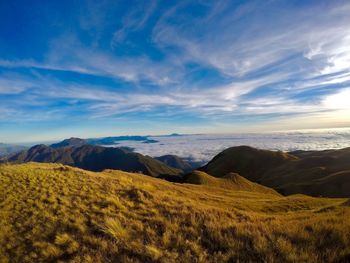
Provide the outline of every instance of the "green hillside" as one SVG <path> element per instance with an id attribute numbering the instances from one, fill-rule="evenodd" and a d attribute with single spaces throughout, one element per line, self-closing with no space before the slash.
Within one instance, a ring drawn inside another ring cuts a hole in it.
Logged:
<path id="1" fill-rule="evenodd" d="M 176 184 L 143 175 L 109 170 L 101 172 L 91 172 L 58 164 L 29 163 L 14 165 L 0 164 L 0 262 L 165 262 L 339 262 L 350 261 L 350 208 L 342 205 L 347 199 L 314 198 L 301 195 L 283 196 L 246 191 L 234 191 L 230 189 L 187 184 Z"/>

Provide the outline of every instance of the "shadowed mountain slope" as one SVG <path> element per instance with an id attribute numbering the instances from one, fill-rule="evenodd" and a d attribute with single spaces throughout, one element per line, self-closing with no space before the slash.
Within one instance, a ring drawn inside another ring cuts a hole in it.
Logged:
<path id="1" fill-rule="evenodd" d="M 203 185 L 211 187 L 215 187 L 228 189 L 236 191 L 245 191 L 280 195 L 276 191 L 270 188 L 252 182 L 243 177 L 236 173 L 229 173 L 223 177 L 219 178 L 211 176 L 204 172 L 196 170 L 184 176 L 184 182 L 192 184 Z"/>
<path id="2" fill-rule="evenodd" d="M 27 151 L 24 151 L 7 158 L 6 161 L 16 163 L 32 162 L 59 163 L 69 165 L 92 171 L 101 171 L 105 169 L 114 169 L 132 172 L 137 172 L 156 177 L 179 176 L 182 171 L 168 166 L 163 163 L 148 156 L 146 156 L 123 149 L 117 148 L 108 148 L 100 146 L 85 145 L 78 147 L 64 147 L 56 149 L 45 145 L 38 145 L 31 148 Z"/>
<path id="3" fill-rule="evenodd" d="M 259 181 L 264 174 L 271 169 L 286 163 L 292 160 L 296 160 L 296 157 L 283 152 L 277 152 L 265 150 L 256 149 L 248 146 L 238 146 L 229 148 L 220 153 L 216 156 L 206 165 L 200 169 L 215 177 L 221 177 L 231 172 L 237 173 L 252 181 Z"/>
<path id="4" fill-rule="evenodd" d="M 262 184 L 272 187 L 285 194 L 303 193 L 315 196 L 342 197 L 350 197 L 350 148 L 337 150 L 317 151 L 298 153 L 299 158 L 297 161 L 290 162 L 270 170 L 264 177 Z"/>
<path id="5" fill-rule="evenodd" d="M 171 167 L 173 167 L 181 170 L 185 172 L 186 173 L 192 171 L 193 169 L 191 165 L 180 157 L 175 155 L 166 155 L 157 157 L 154 158 L 162 162 Z"/>
<path id="6" fill-rule="evenodd" d="M 284 194 L 292 194 L 299 193 L 317 196 L 340 197 L 350 197 L 350 148 L 336 150 L 301 152 L 303 151 L 294 152 L 298 157 L 286 153 L 260 150 L 244 146 L 230 148 L 217 155 L 214 159 L 201 169 L 209 174 L 220 178 L 229 172 L 236 172 L 250 180 L 275 189 Z"/>

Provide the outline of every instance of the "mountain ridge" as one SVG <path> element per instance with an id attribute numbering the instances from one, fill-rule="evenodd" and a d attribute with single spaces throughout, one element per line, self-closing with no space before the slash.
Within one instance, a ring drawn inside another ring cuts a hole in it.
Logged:
<path id="1" fill-rule="evenodd" d="M 129 172 L 140 172 L 150 176 L 166 178 L 170 176 L 171 178 L 179 176 L 182 172 L 148 156 L 146 156 L 123 149 L 119 148 L 97 146 L 86 144 L 81 146 L 73 147 L 72 146 L 66 147 L 54 148 L 42 144 L 31 147 L 30 149 L 11 156 L 2 161 L 13 163 L 38 162 L 51 163 L 59 163 L 76 167 L 92 171 L 101 171 L 107 169 L 112 169 L 121 170 Z"/>
<path id="2" fill-rule="evenodd" d="M 262 185 L 252 182 L 236 173 L 229 173 L 224 176 L 220 178 L 215 177 L 208 174 L 202 171 L 196 170 L 192 172 L 185 175 L 183 182 L 186 183 L 206 186 L 211 187 L 216 187 L 229 190 L 236 191 L 245 191 L 261 193 L 268 194 L 277 195 L 281 195 L 271 188 L 266 187 Z"/>
<path id="3" fill-rule="evenodd" d="M 346 148 L 338 150 L 312 151 L 304 152 L 298 151 L 295 157 L 290 153 L 277 152 L 257 149 L 246 146 L 230 147 L 216 156 L 206 165 L 199 169 L 215 177 L 221 177 L 230 172 L 235 172 L 251 181 L 255 182 L 274 189 L 285 195 L 295 194 L 300 193 L 315 196 L 340 197 L 350 197 L 350 172 L 350 148 Z"/>

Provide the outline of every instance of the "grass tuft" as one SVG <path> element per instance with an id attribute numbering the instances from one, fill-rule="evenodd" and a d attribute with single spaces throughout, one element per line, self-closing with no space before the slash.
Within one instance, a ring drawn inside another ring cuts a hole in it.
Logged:
<path id="1" fill-rule="evenodd" d="M 126 240 L 128 236 L 128 232 L 126 230 L 121 224 L 118 219 L 114 218 L 106 218 L 103 226 L 102 227 L 102 231 L 107 234 L 111 237 L 118 241 L 122 240 Z"/>
<path id="2" fill-rule="evenodd" d="M 201 262 L 350 262 L 350 207 L 343 205 L 347 199 L 314 198 L 303 195 L 295 195 L 286 197 L 263 191 L 257 191 L 256 185 L 247 185 L 245 181 L 234 175 L 225 177 L 225 181 L 213 186 L 217 181 L 197 173 L 192 179 L 205 179 L 204 184 L 199 185 L 171 183 L 142 175 L 109 170 L 104 172 L 94 173 L 71 167 L 54 164 L 27 163 L 20 165 L 0 165 L 0 262 Z"/>

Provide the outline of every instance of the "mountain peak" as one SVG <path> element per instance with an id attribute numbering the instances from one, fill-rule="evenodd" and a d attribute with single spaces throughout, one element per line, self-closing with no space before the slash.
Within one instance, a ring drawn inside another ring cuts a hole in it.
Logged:
<path id="1" fill-rule="evenodd" d="M 231 147 L 225 150 L 217 155 L 205 166 L 200 169 L 206 172 L 211 175 L 218 177 L 221 177 L 231 172 L 236 172 L 250 180 L 255 181 L 259 180 L 268 170 L 272 168 L 283 164 L 289 161 L 298 159 L 296 157 L 280 151 L 273 151 L 257 149 L 249 146 L 238 146 L 236 147 Z"/>
<path id="2" fill-rule="evenodd" d="M 102 171 L 106 169 L 112 169 L 130 172 L 138 172 L 155 177 L 168 178 L 168 176 L 178 177 L 182 172 L 181 170 L 170 167 L 159 161 L 148 156 L 146 156 L 123 149 L 85 144 L 78 146 L 65 146 L 54 148 L 42 144 L 34 146 L 27 151 L 24 151 L 7 159 L 8 162 L 18 163 L 31 162 L 54 163 L 59 163 L 73 166 L 92 171 Z M 66 142 L 70 143 L 69 138 Z M 60 145 L 66 145 L 64 142 Z"/>

